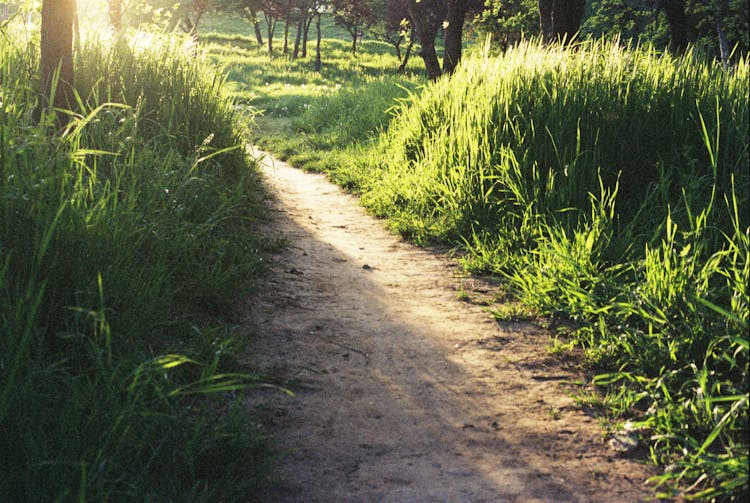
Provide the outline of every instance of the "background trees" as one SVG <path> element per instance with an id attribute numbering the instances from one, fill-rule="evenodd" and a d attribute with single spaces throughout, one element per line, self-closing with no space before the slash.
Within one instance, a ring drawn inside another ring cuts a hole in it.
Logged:
<path id="1" fill-rule="evenodd" d="M 348 31 L 352 38 L 352 53 L 356 55 L 357 42 L 368 28 L 372 26 L 376 22 L 374 5 L 372 1 L 342 0 L 332 0 L 331 5 L 333 10 L 334 22 Z"/>
<path id="2" fill-rule="evenodd" d="M 376 16 L 376 23 L 370 28 L 370 35 L 389 44 L 394 48 L 399 64 L 398 73 L 402 72 L 406 66 L 415 41 L 416 34 L 413 23 L 410 19 L 404 0 L 380 0 L 375 2 Z M 406 48 L 402 50 L 402 43 L 406 43 Z"/>

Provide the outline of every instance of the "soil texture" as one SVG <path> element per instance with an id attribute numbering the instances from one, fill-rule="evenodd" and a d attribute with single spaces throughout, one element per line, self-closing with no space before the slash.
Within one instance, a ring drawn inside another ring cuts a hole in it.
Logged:
<path id="1" fill-rule="evenodd" d="M 412 246 L 387 230 L 384 222 L 368 216 L 353 195 L 345 194 L 322 175 L 305 173 L 258 151 L 271 195 L 272 221 L 264 231 L 287 242 L 255 297 L 248 299 L 246 320 L 257 335 L 254 347 L 255 362 L 296 394 L 292 397 L 270 389 L 250 390 L 244 400 L 262 411 L 263 422 L 284 453 L 277 466 L 279 483 L 256 499 L 263 502 L 644 502 L 652 493 L 644 484 L 651 470 L 631 454 L 622 455 L 604 435 L 598 422 L 571 398 L 584 376 L 571 357 L 550 353 L 550 334 L 532 322 L 498 323 L 476 299 L 492 297 L 494 289 L 489 281 L 465 276 L 449 253 Z"/>

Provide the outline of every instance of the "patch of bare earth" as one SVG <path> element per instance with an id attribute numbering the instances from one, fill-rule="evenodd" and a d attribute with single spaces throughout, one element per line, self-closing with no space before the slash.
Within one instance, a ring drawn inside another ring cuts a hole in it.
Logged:
<path id="1" fill-rule="evenodd" d="M 549 353 L 549 334 L 531 323 L 497 324 L 480 305 L 459 301 L 457 291 L 486 293 L 488 286 L 459 274 L 456 264 L 443 254 L 412 246 L 386 230 L 383 222 L 367 216 L 354 197 L 343 193 L 321 175 L 305 173 L 265 156 L 263 167 L 272 194 L 274 217 L 267 233 L 285 239 L 289 246 L 276 258 L 272 272 L 255 298 L 249 299 L 247 321 L 257 332 L 256 361 L 296 392 L 294 397 L 263 389 L 248 392 L 247 403 L 261 408 L 266 425 L 286 454 L 278 465 L 279 485 L 256 498 L 261 501 L 288 502 L 386 501 L 391 502 L 542 502 L 631 502 L 647 500 L 650 493 L 643 483 L 649 475 L 647 467 L 611 451 L 596 420 L 583 412 L 570 397 L 571 389 L 565 383 L 583 378 L 575 366 Z"/>

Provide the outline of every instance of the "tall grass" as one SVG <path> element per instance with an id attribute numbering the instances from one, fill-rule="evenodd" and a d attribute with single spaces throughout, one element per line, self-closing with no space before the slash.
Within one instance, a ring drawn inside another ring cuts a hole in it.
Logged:
<path id="1" fill-rule="evenodd" d="M 467 268 L 504 276 L 523 301 L 545 314 L 571 320 L 571 343 L 585 346 L 592 363 L 602 370 L 595 382 L 613 392 L 604 401 L 637 421 L 654 461 L 668 468 L 656 480 L 664 494 L 683 493 L 689 498 L 729 497 L 747 490 L 748 350 L 748 289 L 749 271 L 748 62 L 744 59 L 728 72 L 692 53 L 679 57 L 592 40 L 569 50 L 523 43 L 500 56 L 476 55 L 465 60 L 455 75 L 411 95 L 367 158 L 358 162 L 363 204 L 390 220 L 395 229 L 418 240 L 447 240 L 465 247 Z"/>
<path id="2" fill-rule="evenodd" d="M 364 50 L 359 68 L 312 77 L 305 62 L 242 58 L 243 68 L 231 77 L 262 85 L 256 102 L 268 110 L 255 134 L 257 141 L 303 167 L 328 171 L 337 182 L 362 194 L 362 201 L 377 215 L 388 217 L 394 228 L 417 241 L 446 240 L 465 250 L 463 261 L 469 270 L 503 276 L 521 299 L 545 314 L 568 321 L 570 342 L 586 348 L 607 413 L 614 420 L 634 419 L 654 461 L 664 467 L 657 492 L 701 499 L 737 497 L 747 490 L 748 240 L 748 60 L 743 60 L 728 72 L 691 51 L 680 57 L 590 40 L 571 51 L 524 42 L 499 57 L 480 53 L 466 59 L 453 77 L 428 85 L 418 78 L 395 79 L 373 74 Z"/>
<path id="3" fill-rule="evenodd" d="M 0 47 L 0 431 L 0 499 L 9 501 L 106 500 L 227 500 L 245 496 L 265 481 L 270 449 L 251 416 L 225 393 L 259 382 L 258 377 L 244 372 L 240 361 L 245 335 L 218 321 L 262 267 L 262 249 L 268 246 L 254 233 L 262 195 L 256 171 L 244 156 L 243 134 L 232 104 L 222 90 L 223 79 L 204 62 L 184 54 L 179 43 L 165 40 L 134 51 L 125 42 L 111 46 L 89 41 L 76 59 L 78 110 L 47 111 L 39 124 L 31 119 L 38 100 L 33 89 L 37 63 L 26 45 L 5 43 Z M 69 114 L 69 126 L 56 132 L 54 115 Z"/>

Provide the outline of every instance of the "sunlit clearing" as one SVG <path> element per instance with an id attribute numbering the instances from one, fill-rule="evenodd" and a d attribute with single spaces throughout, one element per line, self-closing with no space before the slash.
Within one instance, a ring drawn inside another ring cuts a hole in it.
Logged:
<path id="1" fill-rule="evenodd" d="M 108 5 L 107 0 L 77 0 L 77 7 L 80 24 L 82 31 L 97 31 L 106 29 L 108 25 Z"/>

